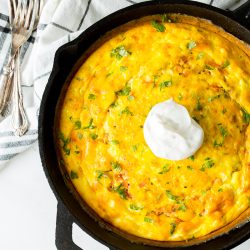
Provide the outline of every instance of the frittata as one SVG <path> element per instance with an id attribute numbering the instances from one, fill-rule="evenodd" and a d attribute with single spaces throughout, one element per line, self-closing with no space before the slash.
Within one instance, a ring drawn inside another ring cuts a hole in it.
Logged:
<path id="1" fill-rule="evenodd" d="M 61 107 L 56 135 L 59 151 L 58 160 L 67 170 L 69 176 L 80 195 L 99 216 L 116 227 L 131 234 L 145 238 L 163 241 L 176 241 L 200 237 L 222 227 L 235 219 L 250 206 L 250 157 L 249 153 L 250 141 L 249 137 L 250 107 L 250 50 L 248 46 L 208 21 L 180 14 L 146 16 L 126 24 L 105 35 L 105 41 L 86 59 L 73 78 L 68 88 Z M 153 105 L 171 98 L 188 109 L 190 116 L 197 121 L 204 131 L 204 142 L 200 149 L 192 156 L 184 160 L 174 161 L 157 158 L 146 145 L 143 135 L 143 126 L 146 118 Z"/>

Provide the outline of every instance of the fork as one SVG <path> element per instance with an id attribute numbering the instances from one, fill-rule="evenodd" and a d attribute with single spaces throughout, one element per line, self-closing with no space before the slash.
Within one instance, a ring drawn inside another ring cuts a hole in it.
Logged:
<path id="1" fill-rule="evenodd" d="M 0 83 L 1 88 L 0 97 L 0 114 L 3 114 L 5 108 L 8 103 L 12 89 L 13 87 L 13 100 L 14 98 L 13 107 L 13 114 L 12 121 L 15 132 L 16 135 L 21 136 L 27 131 L 28 127 L 28 122 L 23 106 L 21 89 L 20 82 L 19 68 L 13 72 L 15 67 L 19 67 L 19 59 L 17 59 L 17 66 L 16 63 L 16 58 L 18 57 L 19 49 L 28 39 L 31 36 L 41 10 L 41 5 L 39 0 L 9 0 L 10 20 L 10 26 L 12 33 L 12 37 L 11 50 L 10 57 L 8 63 L 4 68 Z M 14 83 L 14 89 L 12 83 L 12 76 L 14 72 L 19 76 L 15 76 Z"/>
<path id="2" fill-rule="evenodd" d="M 7 65 L 3 69 L 3 73 L 1 77 L 1 81 L 0 84 L 1 88 L 0 103 L 0 113 L 1 115 L 8 99 L 9 99 L 12 87 L 11 82 L 11 77 L 13 73 L 13 70 L 15 66 L 15 61 L 14 63 L 15 56 L 18 50 L 27 40 L 30 35 L 32 31 L 32 26 L 31 28 L 32 23 L 28 23 L 32 20 L 34 23 L 34 18 L 30 19 L 31 15 L 36 13 L 31 13 L 33 1 L 29 1 L 29 8 L 24 8 L 24 2 L 21 0 L 9 0 L 9 12 L 10 28 L 12 32 L 12 38 L 11 51 L 9 59 Z"/>

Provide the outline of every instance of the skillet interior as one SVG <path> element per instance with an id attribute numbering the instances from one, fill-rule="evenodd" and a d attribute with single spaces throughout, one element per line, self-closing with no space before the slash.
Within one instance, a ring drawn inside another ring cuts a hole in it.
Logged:
<path id="1" fill-rule="evenodd" d="M 226 227 L 204 237 L 186 242 L 160 242 L 142 239 L 141 238 L 129 235 L 113 227 L 102 220 L 86 205 L 75 191 L 70 181 L 66 178 L 63 179 L 58 166 L 56 157 L 55 146 L 51 138 L 53 135 L 54 119 L 56 112 L 56 104 L 60 109 L 59 95 L 62 99 L 66 89 L 74 74 L 88 55 L 96 48 L 94 47 L 89 48 L 92 43 L 109 30 L 129 21 L 144 16 L 159 13 L 177 12 L 209 19 L 237 37 L 249 43 L 250 43 L 250 32 L 232 20 L 214 11 L 202 8 L 205 5 L 199 4 L 178 4 L 174 1 L 175 4 L 168 4 L 172 1 L 155 1 L 152 3 L 145 3 L 129 7 L 110 16 L 97 23 L 86 31 L 76 40 L 64 46 L 57 52 L 53 70 L 42 101 L 39 120 L 39 140 L 40 152 L 46 174 L 52 188 L 57 196 L 63 201 L 70 211 L 75 217 L 81 227 L 95 238 L 108 245 L 123 249 L 159 249 L 155 247 L 133 244 L 130 242 L 139 242 L 144 244 L 162 247 L 170 247 L 198 245 L 191 248 L 194 249 L 218 249 L 231 247 L 249 237 L 250 225 L 245 221 L 249 216 L 249 211 L 247 211 L 239 218 Z M 237 226 L 238 228 L 233 230 L 228 234 L 220 235 L 227 231 Z M 226 14 L 226 12 L 220 10 L 219 12 Z M 212 240 L 211 239 L 219 235 L 220 236 Z M 66 181 L 68 188 L 66 186 L 64 181 Z M 62 172 L 65 169 L 61 168 Z M 112 229 L 112 232 L 107 231 Z M 216 10 L 215 8 L 210 8 Z"/>

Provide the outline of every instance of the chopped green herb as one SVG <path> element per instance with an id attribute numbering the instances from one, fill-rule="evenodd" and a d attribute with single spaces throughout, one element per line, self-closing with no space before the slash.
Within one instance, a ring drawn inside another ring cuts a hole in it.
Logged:
<path id="1" fill-rule="evenodd" d="M 208 102 L 211 102 L 216 99 L 219 99 L 221 95 L 215 95 L 217 96 L 210 97 L 208 98 Z"/>
<path id="2" fill-rule="evenodd" d="M 228 134 L 228 133 L 227 129 L 220 124 L 218 124 L 220 132 L 223 138 L 225 138 Z"/>
<path id="3" fill-rule="evenodd" d="M 203 108 L 201 104 L 200 105 L 200 101 L 198 97 L 196 105 L 196 110 L 201 111 Z"/>
<path id="4" fill-rule="evenodd" d="M 187 209 L 185 204 L 183 203 L 179 206 L 178 210 L 181 211 L 185 212 Z"/>
<path id="5" fill-rule="evenodd" d="M 143 208 L 143 206 L 138 206 L 134 204 L 130 204 L 130 206 L 129 206 L 131 210 L 142 210 Z"/>
<path id="6" fill-rule="evenodd" d="M 81 129 L 81 121 L 77 120 L 79 121 L 75 121 L 75 129 Z"/>
<path id="7" fill-rule="evenodd" d="M 136 152 L 138 148 L 138 145 L 132 145 L 132 148 L 133 152 Z"/>
<path id="8" fill-rule="evenodd" d="M 153 20 L 152 19 L 151 24 L 155 29 L 156 31 L 160 32 L 164 32 L 166 29 L 164 25 L 160 23 L 155 20 Z"/>
<path id="9" fill-rule="evenodd" d="M 178 197 L 178 196 L 173 195 L 171 191 L 170 190 L 166 190 L 166 194 L 168 198 L 174 201 L 177 201 Z"/>
<path id="10" fill-rule="evenodd" d="M 158 80 L 159 76 L 158 75 L 154 75 L 153 78 L 154 79 L 153 82 L 153 89 L 156 85 L 156 81 Z"/>
<path id="11" fill-rule="evenodd" d="M 212 159 L 208 157 L 206 158 L 204 163 L 200 169 L 201 171 L 205 171 L 205 169 L 212 168 L 215 164 L 213 160 L 214 159 Z"/>
<path id="12" fill-rule="evenodd" d="M 106 74 L 106 78 L 112 75 L 114 72 L 109 72 L 111 73 Z"/>
<path id="13" fill-rule="evenodd" d="M 194 41 L 189 41 L 191 42 L 187 43 L 186 47 L 190 50 L 194 48 L 195 46 L 196 48 L 196 42 Z"/>
<path id="14" fill-rule="evenodd" d="M 127 70 L 129 68 L 125 66 L 120 66 L 120 71 L 123 72 Z"/>
<path id="15" fill-rule="evenodd" d="M 199 60 L 203 58 L 204 56 L 204 52 L 199 52 L 196 58 L 196 60 Z"/>
<path id="16" fill-rule="evenodd" d="M 95 127 L 93 124 L 93 118 L 91 118 L 88 125 L 82 128 L 85 129 L 94 129 Z"/>
<path id="17" fill-rule="evenodd" d="M 103 177 L 104 173 L 103 171 L 99 170 L 97 170 L 97 179 L 99 180 Z"/>
<path id="18" fill-rule="evenodd" d="M 164 174 L 170 171 L 169 165 L 167 164 L 162 167 L 162 171 L 157 174 Z"/>
<path id="19" fill-rule="evenodd" d="M 250 123 L 250 115 L 245 109 L 241 108 L 242 113 L 243 117 L 243 121 L 248 124 Z"/>
<path id="20" fill-rule="evenodd" d="M 123 115 L 121 114 L 125 114 L 133 116 L 133 114 L 129 109 L 127 106 L 126 108 L 122 110 L 120 114 Z"/>
<path id="21" fill-rule="evenodd" d="M 177 22 L 177 18 L 173 18 L 171 17 L 167 14 L 163 14 L 162 16 L 161 14 L 162 22 L 175 23 Z"/>
<path id="22" fill-rule="evenodd" d="M 114 145 L 118 145 L 119 143 L 119 141 L 117 140 L 111 140 L 110 142 Z"/>
<path id="23" fill-rule="evenodd" d="M 123 184 L 120 184 L 120 185 L 114 188 L 113 187 L 113 191 L 118 193 L 122 199 L 127 199 L 128 195 L 127 196 L 127 191 L 125 187 L 123 187 Z"/>
<path id="24" fill-rule="evenodd" d="M 223 146 L 223 142 L 219 142 L 216 140 L 214 140 L 213 145 L 215 147 L 222 147 Z"/>
<path id="25" fill-rule="evenodd" d="M 130 87 L 126 85 L 125 87 L 120 90 L 116 92 L 116 95 L 121 96 L 128 96 L 131 91 L 131 87 Z"/>
<path id="26" fill-rule="evenodd" d="M 203 190 L 201 191 L 202 195 L 205 195 L 207 191 L 205 190 Z"/>
<path id="27" fill-rule="evenodd" d="M 187 166 L 187 169 L 191 170 L 192 172 L 193 170 L 193 168 L 191 166 Z"/>
<path id="28" fill-rule="evenodd" d="M 170 228 L 170 233 L 172 236 L 175 231 L 176 227 L 176 223 L 172 222 L 174 223 L 170 223 L 171 229 Z"/>
<path id="29" fill-rule="evenodd" d="M 115 58 L 120 60 L 122 58 L 132 54 L 130 51 L 126 50 L 125 46 L 124 45 L 120 45 L 122 46 L 119 46 L 114 49 L 113 48 L 110 54 L 111 57 L 115 57 Z"/>
<path id="30" fill-rule="evenodd" d="M 230 64 L 231 63 L 227 60 L 223 63 L 222 68 L 223 69 L 229 66 Z"/>
<path id="31" fill-rule="evenodd" d="M 113 103 L 111 103 L 109 107 L 112 108 L 114 108 L 118 106 L 118 104 L 115 100 Z"/>
<path id="32" fill-rule="evenodd" d="M 218 192 L 223 192 L 223 190 L 224 189 L 220 188 L 219 187 Z"/>
<path id="33" fill-rule="evenodd" d="M 131 101 L 135 99 L 135 97 L 131 95 L 130 95 L 126 98 L 130 101 Z"/>
<path id="34" fill-rule="evenodd" d="M 171 80 L 167 81 L 161 82 L 159 86 L 160 86 L 160 90 L 161 90 L 172 85 L 172 81 Z"/>
<path id="35" fill-rule="evenodd" d="M 121 165 L 117 162 L 112 162 L 110 163 L 112 168 L 115 170 L 120 172 L 122 170 Z"/>
<path id="36" fill-rule="evenodd" d="M 148 217 L 144 217 L 144 222 L 151 223 L 153 222 L 153 219 Z"/>
<path id="37" fill-rule="evenodd" d="M 81 152 L 77 150 L 78 151 L 73 151 L 76 153 L 74 154 L 79 154 Z"/>
<path id="38" fill-rule="evenodd" d="M 180 102 L 183 98 L 183 96 L 180 92 L 178 95 L 178 99 Z"/>
<path id="39" fill-rule="evenodd" d="M 90 93 L 88 97 L 88 99 L 93 100 L 97 99 L 96 98 L 96 95 L 95 95 L 91 93 Z"/>
<path id="40" fill-rule="evenodd" d="M 82 140 L 81 139 L 83 138 L 83 134 L 79 132 L 77 134 L 78 139 Z"/>
<path id="41" fill-rule="evenodd" d="M 224 114 L 228 111 L 226 110 L 228 109 L 224 108 L 223 107 L 222 114 Z"/>
<path id="42" fill-rule="evenodd" d="M 76 172 L 72 170 L 71 170 L 70 174 L 70 178 L 73 179 L 77 179 L 78 177 L 78 176 L 77 172 Z"/>
<path id="43" fill-rule="evenodd" d="M 64 133 L 59 132 L 59 136 L 58 134 L 59 139 L 63 142 L 63 146 L 62 148 L 66 155 L 70 155 L 70 149 L 67 147 L 70 142 L 70 138 L 64 138 L 66 137 L 62 134 Z"/>
<path id="44" fill-rule="evenodd" d="M 193 161 L 194 161 L 195 157 L 195 156 L 193 155 L 188 158 L 189 159 Z"/>
<path id="45" fill-rule="evenodd" d="M 94 133 L 90 133 L 90 135 L 91 139 L 96 140 L 98 137 L 98 135 Z"/>
<path id="46" fill-rule="evenodd" d="M 205 69 L 212 70 L 216 69 L 214 68 L 216 67 L 210 66 L 212 65 L 205 64 Z"/>

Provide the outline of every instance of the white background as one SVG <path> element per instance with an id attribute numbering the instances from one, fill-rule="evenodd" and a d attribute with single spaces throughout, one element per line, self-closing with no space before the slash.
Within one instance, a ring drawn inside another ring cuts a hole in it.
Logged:
<path id="1" fill-rule="evenodd" d="M 19 155 L 9 162 L 5 168 L 0 171 L 0 250 L 55 250 L 55 236 L 56 214 L 57 201 L 53 193 L 50 188 L 42 168 L 39 155 L 37 143 L 28 150 L 20 155 Z M 83 232 L 77 225 L 73 225 L 73 236 L 74 242 L 85 250 L 107 250 L 107 248 Z M 250 239 L 234 249 L 236 250 L 250 250 Z"/>

